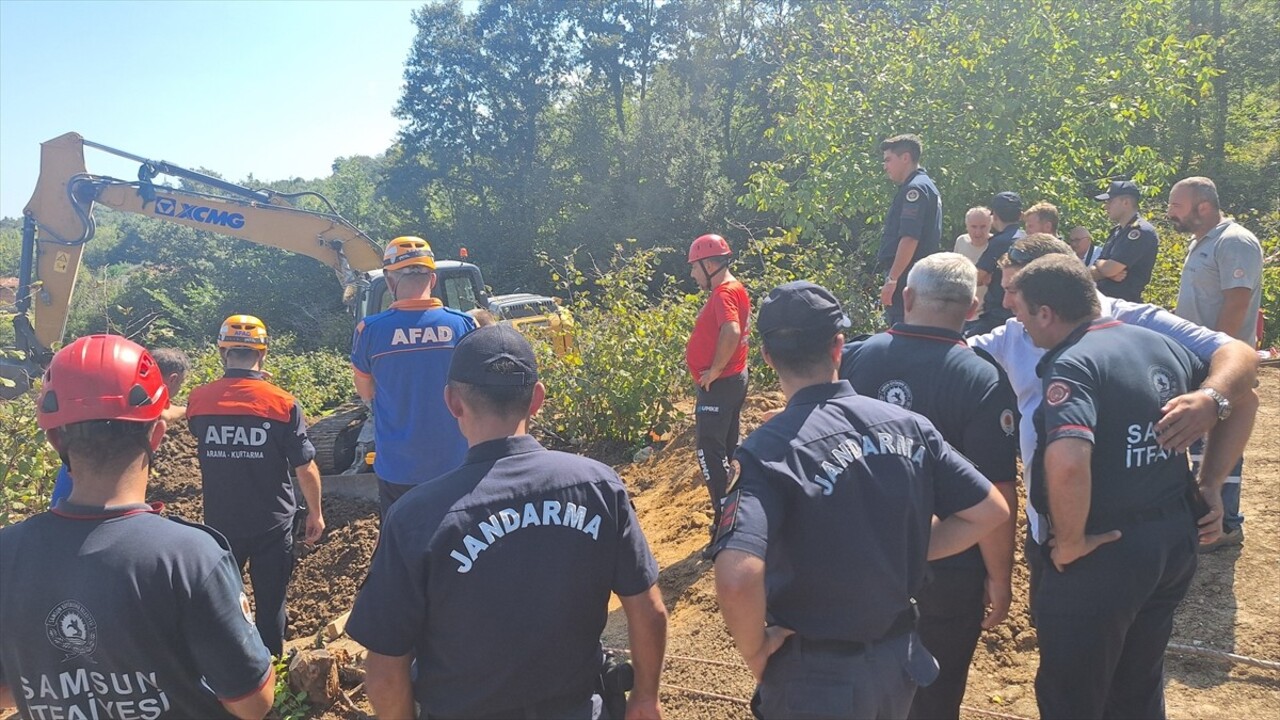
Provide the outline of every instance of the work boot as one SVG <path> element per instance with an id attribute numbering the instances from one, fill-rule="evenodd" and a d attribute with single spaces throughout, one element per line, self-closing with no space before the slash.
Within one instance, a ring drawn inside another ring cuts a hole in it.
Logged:
<path id="1" fill-rule="evenodd" d="M 1231 546 L 1241 546 L 1244 538 L 1243 527 L 1241 526 L 1225 532 L 1216 540 L 1207 544 L 1198 545 L 1198 552 L 1202 554 L 1213 552 L 1221 548 Z"/>

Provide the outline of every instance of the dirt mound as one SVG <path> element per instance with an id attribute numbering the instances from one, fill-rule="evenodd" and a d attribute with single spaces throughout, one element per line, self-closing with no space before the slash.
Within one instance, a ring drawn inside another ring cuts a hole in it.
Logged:
<path id="1" fill-rule="evenodd" d="M 351 609 L 356 593 L 365 578 L 378 537 L 377 504 L 345 498 L 328 498 L 323 501 L 327 526 L 325 537 L 313 550 L 303 550 L 288 590 L 287 601 L 289 612 L 289 638 L 300 637 L 314 634 L 337 616 Z"/>

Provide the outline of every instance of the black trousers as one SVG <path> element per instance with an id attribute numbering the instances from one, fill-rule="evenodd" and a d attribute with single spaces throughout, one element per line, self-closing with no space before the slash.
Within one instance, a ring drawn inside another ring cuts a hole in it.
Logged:
<path id="1" fill-rule="evenodd" d="M 933 579 L 917 596 L 919 611 L 918 631 L 925 648 L 938 660 L 939 676 L 931 685 L 917 689 L 907 717 L 913 720 L 958 719 L 965 692 L 969 669 L 981 631 L 981 623 L 984 617 L 984 585 L 986 574 L 984 567 L 935 567 L 931 565 Z"/>
<path id="2" fill-rule="evenodd" d="M 697 457 L 707 486 L 715 517 L 712 527 L 712 534 L 718 526 L 724 497 L 727 493 L 730 460 L 739 443 L 741 409 L 745 401 L 748 375 L 745 371 L 737 375 L 719 378 L 712 383 L 709 390 L 698 389 L 695 411 Z"/>
<path id="3" fill-rule="evenodd" d="M 264 644 L 272 655 L 279 656 L 283 653 L 283 640 L 287 624 L 286 605 L 286 590 L 294 568 L 292 524 L 288 524 L 259 536 L 239 539 L 228 538 L 234 557 L 243 573 L 247 564 L 253 590 L 255 613 L 255 625 Z"/>
<path id="4" fill-rule="evenodd" d="M 915 632 L 907 632 L 876 642 L 866 649 L 850 650 L 829 642 L 814 642 L 792 635 L 770 659 L 751 706 L 755 717 L 765 720 L 860 720 L 901 718 L 906 715 L 917 686 L 928 684 L 935 677 L 937 665 Z"/>
<path id="5" fill-rule="evenodd" d="M 1034 609 L 1040 652 L 1040 664 L 1035 683 L 1040 715 L 1043 720 L 1106 718 L 1165 718 L 1163 686 L 1164 653 L 1171 634 L 1174 612 L 1186 593 L 1197 566 L 1196 530 L 1185 505 L 1181 511 L 1162 518 L 1120 527 L 1122 539 L 1101 546 L 1060 572 L 1048 561 L 1048 546 L 1040 548 L 1046 563 L 1036 591 Z"/>
<path id="6" fill-rule="evenodd" d="M 1046 555 L 1040 544 L 1035 541 L 1028 526 L 1024 541 L 1024 556 L 1026 560 L 1029 572 L 1029 595 L 1028 602 L 1031 613 L 1032 625 L 1034 626 L 1037 590 L 1045 571 L 1046 562 Z"/>
<path id="7" fill-rule="evenodd" d="M 417 485 L 409 484 L 390 483 L 378 477 L 379 511 L 379 520 L 385 518 L 387 512 L 391 506 L 395 501 Z"/>

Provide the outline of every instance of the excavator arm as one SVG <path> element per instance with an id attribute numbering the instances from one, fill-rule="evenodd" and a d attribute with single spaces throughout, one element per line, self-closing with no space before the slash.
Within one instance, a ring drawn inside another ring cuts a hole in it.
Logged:
<path id="1" fill-rule="evenodd" d="M 94 204 L 237 238 L 313 257 L 333 269 L 344 286 L 344 299 L 353 301 L 356 284 L 365 281 L 365 272 L 381 267 L 381 249 L 366 235 L 340 216 L 323 197 L 311 192 L 328 206 L 329 213 L 296 208 L 291 201 L 298 196 L 246 188 L 163 162 L 156 162 L 86 140 L 76 133 L 68 133 L 41 144 L 41 170 L 35 191 L 24 211 L 24 230 L 15 327 L 18 349 L 25 353 L 29 369 L 37 370 L 50 359 L 52 346 L 63 339 L 83 247 L 94 236 Z M 139 181 L 127 181 L 86 173 L 84 152 L 85 145 L 140 162 Z M 201 183 L 223 194 L 213 194 L 152 184 L 151 180 L 161 173 Z"/>

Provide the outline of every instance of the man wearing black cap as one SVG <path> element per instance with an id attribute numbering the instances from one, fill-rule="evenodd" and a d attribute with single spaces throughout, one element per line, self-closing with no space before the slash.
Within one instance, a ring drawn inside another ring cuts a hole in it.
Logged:
<path id="1" fill-rule="evenodd" d="M 991 484 L 922 417 L 898 407 L 857 395 L 850 384 L 837 377 L 848 319 L 826 289 L 802 280 L 776 287 L 761 305 L 757 321 L 766 361 L 777 373 L 789 405 L 748 437 L 735 458 L 741 469 L 727 499 L 715 545 L 717 594 L 723 616 L 738 649 L 759 684 L 753 706 L 758 718 L 905 717 L 917 686 L 932 683 L 939 669 L 914 630 L 917 616 L 913 597 L 923 584 L 927 560 L 952 555 L 971 546 L 1008 517 L 1008 506 Z M 934 515 L 946 518 L 931 528 Z"/>
<path id="2" fill-rule="evenodd" d="M 890 326 L 903 320 L 902 288 L 905 284 L 906 274 L 914 264 L 924 257 L 940 250 L 942 205 L 939 191 L 925 169 L 919 165 L 922 147 L 919 136 L 909 134 L 890 137 L 880 144 L 885 172 L 899 188 L 886 218 L 877 260 L 878 269 L 885 274 L 880 300 L 884 308 L 886 323 Z"/>
<path id="3" fill-rule="evenodd" d="M 1105 212 L 1114 225 L 1098 257 L 1091 267 L 1091 274 L 1103 295 L 1133 302 L 1141 302 L 1141 295 L 1151 278 L 1158 251 L 1158 239 L 1154 227 L 1138 214 L 1138 203 L 1141 193 L 1134 181 L 1112 181 L 1107 191 L 1094 197 L 1104 203 Z"/>
<path id="4" fill-rule="evenodd" d="M 1008 251 L 1013 242 L 1025 234 L 1021 226 L 1022 202 L 1019 194 L 1009 191 L 995 194 L 990 203 L 994 234 L 990 239 L 986 249 L 975 264 L 978 270 L 978 284 L 987 288 L 980 313 L 976 319 L 968 323 L 965 328 L 965 336 L 981 335 L 1001 325 L 1012 315 L 1003 305 L 1004 291 L 1001 284 L 1002 272 L 999 261 Z"/>
<path id="5" fill-rule="evenodd" d="M 503 324 L 478 328 L 458 342 L 450 366 L 444 400 L 470 446 L 462 467 L 408 491 L 389 510 L 367 580 L 356 600 L 346 631 L 368 649 L 366 690 L 379 718 L 418 718 L 414 703 L 420 704 L 422 718 L 599 718 L 602 700 L 595 692 L 604 661 L 599 638 L 607 617 L 610 593 L 619 595 L 628 623 L 635 684 L 628 702 L 626 718 L 659 718 L 658 689 L 666 636 L 666 611 L 656 584 L 658 570 L 620 479 L 609 467 L 580 456 L 545 450 L 527 431 L 528 420 L 539 409 L 545 394 L 530 345 L 517 331 Z M 417 659 L 417 679 L 411 679 L 410 666 Z"/>

